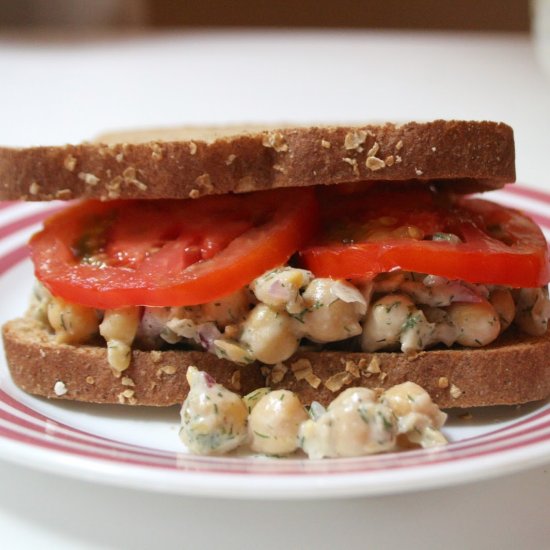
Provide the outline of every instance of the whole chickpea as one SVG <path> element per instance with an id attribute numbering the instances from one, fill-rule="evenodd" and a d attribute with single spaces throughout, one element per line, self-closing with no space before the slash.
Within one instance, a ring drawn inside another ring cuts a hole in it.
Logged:
<path id="1" fill-rule="evenodd" d="M 449 306 L 448 311 L 449 318 L 457 329 L 457 336 L 456 340 L 459 344 L 470 347 L 479 347 L 487 345 L 492 342 L 498 337 L 501 327 L 497 312 L 493 306 L 486 301 L 472 303 L 456 302 Z"/>
<path id="2" fill-rule="evenodd" d="M 298 447 L 298 436 L 301 423 L 308 419 L 308 415 L 296 394 L 287 390 L 277 390 L 264 395 L 256 404 L 249 415 L 249 431 L 252 451 L 268 454 L 282 455 L 294 452 Z"/>
<path id="3" fill-rule="evenodd" d="M 284 311 L 276 311 L 264 304 L 258 304 L 249 314 L 243 325 L 243 330 L 240 341 L 248 347 L 253 357 L 266 364 L 275 364 L 285 360 L 295 353 L 298 348 L 301 335 L 296 333 L 296 328 L 291 317 Z"/>
<path id="4" fill-rule="evenodd" d="M 59 298 L 53 298 L 48 302 L 47 309 L 47 318 L 56 335 L 56 341 L 59 343 L 74 344 L 85 343 L 91 339 L 98 331 L 99 322 L 97 314 L 95 309 L 75 304 L 71 304 Z"/>
<path id="5" fill-rule="evenodd" d="M 363 329 L 362 342 L 362 349 L 366 351 L 375 351 L 379 349 L 396 346 L 400 341 L 401 334 L 405 323 L 411 313 L 416 310 L 414 303 L 407 295 L 398 293 L 386 295 L 380 298 L 371 305 L 367 313 Z"/>
<path id="6" fill-rule="evenodd" d="M 362 330 L 359 322 L 363 315 L 366 307 L 363 296 L 357 289 L 346 283 L 325 278 L 317 278 L 310 283 L 302 295 L 307 311 L 302 317 L 304 333 L 312 340 L 318 342 L 329 342 L 343 340 L 361 334 Z M 357 294 L 356 301 L 345 301 L 337 296 L 342 290 L 350 292 L 350 299 L 355 299 L 353 293 Z"/>
<path id="7" fill-rule="evenodd" d="M 490 293 L 489 300 L 497 313 L 500 321 L 501 329 L 503 331 L 507 329 L 513 321 L 516 311 L 515 304 L 510 290 L 503 288 L 497 288 Z"/>

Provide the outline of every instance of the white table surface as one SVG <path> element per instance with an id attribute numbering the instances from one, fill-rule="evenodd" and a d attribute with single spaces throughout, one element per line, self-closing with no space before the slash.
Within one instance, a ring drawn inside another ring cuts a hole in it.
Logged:
<path id="1" fill-rule="evenodd" d="M 527 36 L 512 35 L 345 32 L 202 33 L 181 34 L 80 36 L 0 34 L 0 143 L 11 145 L 49 144 L 81 141 L 108 129 L 155 125 L 255 122 L 317 122 L 451 118 L 504 120 L 514 126 L 516 134 L 518 180 L 530 186 L 550 189 L 547 159 L 550 152 L 550 79 L 542 74 Z M 179 497 L 102 486 L 41 473 L 0 461 L 0 530 L 3 548 L 283 548 L 458 548 L 541 549 L 550 547 L 550 467 L 540 467 L 518 474 L 455 487 L 386 497 L 327 501 L 261 502 Z"/>

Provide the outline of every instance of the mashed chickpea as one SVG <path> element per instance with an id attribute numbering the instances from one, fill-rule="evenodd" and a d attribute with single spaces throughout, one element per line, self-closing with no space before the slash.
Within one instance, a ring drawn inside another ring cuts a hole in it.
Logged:
<path id="1" fill-rule="evenodd" d="M 190 391 L 182 406 L 180 437 L 193 454 L 221 454 L 226 453 L 240 446 L 247 439 L 248 410 L 240 396 L 228 390 L 223 386 L 216 383 L 208 374 L 199 371 L 194 367 L 189 367 L 187 375 Z"/>

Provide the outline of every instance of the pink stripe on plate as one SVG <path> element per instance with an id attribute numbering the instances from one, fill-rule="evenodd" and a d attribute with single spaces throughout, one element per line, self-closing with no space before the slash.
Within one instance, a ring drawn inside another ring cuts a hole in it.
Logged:
<path id="1" fill-rule="evenodd" d="M 0 203 L 0 211 L 3 210 L 13 207 L 21 203 L 18 201 L 3 201 L 1 202 Z"/>
<path id="2" fill-rule="evenodd" d="M 20 218 L 3 226 L 0 226 L 0 239 L 8 236 L 20 230 L 40 222 L 49 216 L 64 208 L 60 206 L 56 206 L 56 207 L 43 210 Z"/>
<path id="3" fill-rule="evenodd" d="M 28 246 L 25 244 L 14 249 L 0 257 L 0 275 L 4 274 L 8 270 L 23 260 L 28 257 L 29 253 Z"/>
<path id="4" fill-rule="evenodd" d="M 133 456 L 145 458 L 151 460 L 156 459 L 160 460 L 173 459 L 173 453 L 162 454 L 152 450 L 149 451 L 145 448 L 133 447 L 129 445 L 120 444 L 115 441 L 107 439 L 103 439 L 96 436 L 82 431 L 64 427 L 55 421 L 47 419 L 45 421 L 34 418 L 34 416 L 28 415 L 26 419 L 24 415 L 18 415 L 5 408 L 0 408 L 0 418 L 4 419 L 7 423 L 36 432 L 38 434 L 44 434 L 52 441 L 56 441 L 61 445 L 68 442 L 80 445 L 86 447 L 90 446 L 94 448 L 99 452 L 101 450 L 107 453 L 123 453 Z"/>
<path id="5" fill-rule="evenodd" d="M 542 202 L 546 204 L 550 204 L 550 193 L 521 185 L 516 186 L 515 184 L 504 187 L 502 191 L 512 194 L 529 198 Z"/>
<path id="6" fill-rule="evenodd" d="M 401 454 L 380 455 L 374 458 L 349 459 L 339 464 L 347 471 L 360 471 L 393 468 L 413 467 L 429 463 L 449 462 L 475 456 L 483 456 L 501 452 L 503 448 L 519 448 L 529 445 L 535 439 L 519 440 L 524 436 L 550 428 L 550 421 L 533 426 L 511 436 L 503 436 L 494 441 L 488 442 L 478 441 L 473 445 L 460 449 L 458 453 L 456 448 L 449 447 L 428 451 L 420 451 Z M 113 453 L 106 452 L 109 446 L 100 449 L 92 448 L 93 454 L 105 459 L 125 464 L 134 463 L 137 458 L 143 456 L 144 460 L 139 461 L 143 466 L 157 467 L 160 463 L 141 453 L 122 453 L 115 449 Z M 79 454 L 85 457 L 89 456 L 88 445 L 82 445 L 78 442 L 77 449 L 70 446 L 65 438 L 58 433 L 48 433 L 46 439 L 48 448 L 54 445 L 57 450 L 68 450 L 73 454 Z M 187 456 L 180 461 L 179 468 L 206 471 L 218 470 L 213 460 L 207 460 L 203 457 Z M 275 473 L 313 473 L 317 468 L 313 467 L 316 463 L 309 463 L 312 467 L 307 468 L 309 472 L 304 472 L 302 468 L 296 469 L 296 462 L 301 465 L 302 461 L 291 460 L 278 463 Z M 224 458 L 218 460 L 225 470 L 228 466 L 227 461 L 231 461 L 231 471 L 244 467 L 252 474 L 250 460 Z M 28 427 L 28 423 L 16 418 L 11 421 L 15 433 L 19 435 L 21 427 Z M 162 467 L 177 467 L 172 464 L 177 457 L 174 453 L 160 462 Z M 44 440 L 40 436 L 44 430 L 39 430 L 37 437 L 33 441 L 34 445 L 43 446 Z M 536 441 L 550 441 L 550 431 L 537 437 Z M 266 473 L 266 469 L 260 462 L 252 470 L 259 470 L 254 473 Z M 334 467 L 333 461 L 324 461 L 322 469 L 326 466 Z M 11 416 L 0 413 L 0 417 L 9 420 Z M 29 430 L 36 432 L 34 424 Z M 505 442 L 507 445 L 494 444 Z M 266 468 L 271 472 L 272 468 Z"/>
<path id="7" fill-rule="evenodd" d="M 150 463 L 137 459 L 127 459 L 123 461 L 119 461 L 115 458 L 106 456 L 99 452 L 78 450 L 65 446 L 59 445 L 55 440 L 51 440 L 44 438 L 38 440 L 33 432 L 28 432 L 15 429 L 10 426 L 6 426 L 0 420 L 0 436 L 28 445 L 58 452 L 67 453 L 85 458 L 89 458 L 107 460 L 143 466 L 151 466 Z M 156 464 L 154 468 L 166 468 L 170 466 L 162 464 Z"/>

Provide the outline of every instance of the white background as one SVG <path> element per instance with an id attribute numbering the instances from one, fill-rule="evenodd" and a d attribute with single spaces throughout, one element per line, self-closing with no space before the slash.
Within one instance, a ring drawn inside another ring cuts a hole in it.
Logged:
<path id="1" fill-rule="evenodd" d="M 550 189 L 547 159 L 550 153 L 550 85 L 537 64 L 529 38 L 520 35 L 349 33 L 204 33 L 165 35 L 58 36 L 0 35 L 0 143 L 11 145 L 49 144 L 82 141 L 105 130 L 139 126 L 247 122 L 316 122 L 458 118 L 503 120 L 515 127 L 516 135 L 518 181 L 542 189 Z M 0 530 L 3 548 L 86 548 L 337 548 L 546 548 L 550 539 L 550 469 L 540 468 L 498 479 L 439 490 L 389 497 L 311 502 L 248 502 L 176 497 L 99 486 L 34 472 L 15 465 L 0 463 Z"/>

